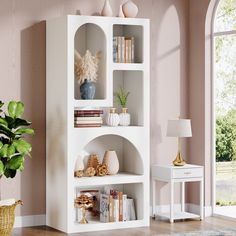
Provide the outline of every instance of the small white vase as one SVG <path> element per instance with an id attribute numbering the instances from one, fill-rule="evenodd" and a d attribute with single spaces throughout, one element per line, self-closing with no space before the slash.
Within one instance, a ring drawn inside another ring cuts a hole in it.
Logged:
<path id="1" fill-rule="evenodd" d="M 107 16 L 112 17 L 113 14 L 111 6 L 109 0 L 105 0 L 103 9 L 102 10 L 101 15 L 103 16 Z"/>
<path id="2" fill-rule="evenodd" d="M 120 121 L 119 115 L 115 112 L 116 110 L 116 108 L 111 108 L 109 113 L 106 118 L 106 121 L 107 125 L 112 126 L 118 126 Z"/>
<path id="3" fill-rule="evenodd" d="M 130 0 L 128 1 L 124 4 L 122 5 L 122 9 L 125 16 L 125 17 L 129 17 L 132 18 L 136 17 L 136 16 L 138 12 L 138 7 Z"/>
<path id="4" fill-rule="evenodd" d="M 120 120 L 119 125 L 124 126 L 129 126 L 130 124 L 130 115 L 131 114 L 127 113 L 127 108 L 122 108 L 122 113 L 119 114 L 119 116 Z"/>
<path id="5" fill-rule="evenodd" d="M 119 10 L 118 17 L 123 18 L 125 17 L 122 9 L 122 5 L 120 5 Z"/>
<path id="6" fill-rule="evenodd" d="M 75 172 L 78 171 L 84 170 L 84 164 L 82 159 L 81 156 L 78 156 L 76 161 L 74 170 Z"/>
<path id="7" fill-rule="evenodd" d="M 119 162 L 116 152 L 114 150 L 110 150 L 105 152 L 103 160 L 103 164 L 106 164 L 107 166 L 108 171 L 108 175 L 114 175 L 118 173 L 119 169 Z"/>

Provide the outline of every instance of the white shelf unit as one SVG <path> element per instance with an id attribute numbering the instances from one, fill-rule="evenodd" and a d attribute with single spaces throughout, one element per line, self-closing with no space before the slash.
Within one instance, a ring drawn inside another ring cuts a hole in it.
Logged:
<path id="1" fill-rule="evenodd" d="M 149 179 L 150 175 L 149 130 L 149 42 L 149 19 L 123 18 L 69 15 L 47 21 L 46 36 L 47 44 L 47 192 L 46 220 L 47 225 L 67 233 L 73 233 L 144 226 L 149 226 Z M 74 200 L 78 191 L 89 189 L 101 189 L 105 186 L 117 188 L 135 200 L 137 221 L 101 223 L 98 219 L 85 225 L 79 224 L 76 220 L 76 212 L 74 206 Z M 74 128 L 74 108 L 83 109 L 89 107 L 106 109 L 116 105 L 113 99 L 113 92 L 123 85 L 130 94 L 127 106 L 131 115 L 131 126 L 125 127 L 110 127 L 105 125 L 97 128 Z M 91 100 L 81 100 L 78 91 L 78 86 L 74 76 L 74 48 L 83 55 L 88 48 L 94 55 L 100 49 L 102 53 L 102 58 L 99 64 L 98 78 L 95 99 Z M 116 150 L 120 165 L 119 174 L 112 176 L 74 178 L 74 167 L 78 155 L 83 156 L 85 165 L 90 153 L 97 153 L 102 161 L 105 150 Z M 113 49 L 113 36 L 133 36 L 135 40 L 135 63 L 113 63 L 112 53 Z M 91 227 L 91 224 L 96 224 L 96 227 Z"/>

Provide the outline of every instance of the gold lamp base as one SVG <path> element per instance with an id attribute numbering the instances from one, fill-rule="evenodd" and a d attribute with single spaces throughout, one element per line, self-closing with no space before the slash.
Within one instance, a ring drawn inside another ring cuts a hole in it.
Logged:
<path id="1" fill-rule="evenodd" d="M 181 154 L 179 150 L 178 153 L 174 161 L 173 160 L 173 165 L 176 166 L 183 166 L 187 163 L 182 159 Z"/>

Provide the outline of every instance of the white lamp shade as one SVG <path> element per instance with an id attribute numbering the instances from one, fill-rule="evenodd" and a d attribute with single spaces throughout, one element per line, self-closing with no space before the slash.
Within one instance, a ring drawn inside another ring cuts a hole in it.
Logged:
<path id="1" fill-rule="evenodd" d="M 189 119 L 179 119 L 177 120 L 168 120 L 167 132 L 167 136 L 172 137 L 192 137 L 191 122 L 191 120 Z"/>

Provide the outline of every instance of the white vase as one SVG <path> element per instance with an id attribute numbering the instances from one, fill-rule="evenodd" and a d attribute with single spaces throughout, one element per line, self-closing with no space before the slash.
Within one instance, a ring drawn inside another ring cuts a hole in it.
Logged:
<path id="1" fill-rule="evenodd" d="M 112 126 L 118 126 L 120 121 L 119 115 L 115 112 L 116 110 L 115 108 L 111 108 L 109 113 L 106 118 L 106 121 L 107 125 Z"/>
<path id="2" fill-rule="evenodd" d="M 84 164 L 82 159 L 81 156 L 78 156 L 77 160 L 76 161 L 74 171 L 77 172 L 75 171 L 80 171 L 84 170 Z"/>
<path id="3" fill-rule="evenodd" d="M 102 10 L 101 15 L 104 16 L 108 16 L 112 17 L 113 14 L 111 6 L 109 0 L 105 0 L 103 9 Z"/>
<path id="4" fill-rule="evenodd" d="M 136 16 L 138 12 L 138 7 L 130 0 L 128 1 L 124 4 L 122 5 L 122 9 L 125 16 L 125 17 L 129 17 L 132 18 L 136 17 Z"/>
<path id="5" fill-rule="evenodd" d="M 119 114 L 119 116 L 120 120 L 119 125 L 124 126 L 129 126 L 130 124 L 130 115 L 131 114 L 127 113 L 127 108 L 122 108 L 122 113 Z"/>
<path id="6" fill-rule="evenodd" d="M 120 5 L 119 10 L 118 17 L 124 18 L 125 17 L 122 9 L 122 5 Z"/>
<path id="7" fill-rule="evenodd" d="M 114 150 L 110 150 L 105 152 L 103 160 L 103 164 L 106 164 L 107 166 L 108 171 L 108 175 L 114 175 L 118 173 L 119 169 L 119 162 L 116 152 Z"/>

